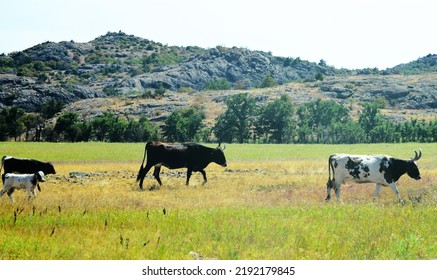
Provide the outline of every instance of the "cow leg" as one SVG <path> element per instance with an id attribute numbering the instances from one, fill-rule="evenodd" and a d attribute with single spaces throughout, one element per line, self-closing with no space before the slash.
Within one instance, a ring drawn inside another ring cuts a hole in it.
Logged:
<path id="1" fill-rule="evenodd" d="M 341 200 L 340 199 L 340 185 L 335 182 L 334 183 L 334 189 L 337 201 Z"/>
<path id="2" fill-rule="evenodd" d="M 140 183 L 139 181 L 140 190 L 143 190 L 143 182 L 145 178 L 146 175 L 149 171 L 153 165 L 146 165 L 146 167 L 144 168 L 141 167 L 139 172 L 138 176 Z"/>
<path id="3" fill-rule="evenodd" d="M 380 184 L 376 184 L 376 188 L 374 194 L 374 200 L 378 199 L 379 195 L 379 194 L 381 190 L 382 185 Z"/>
<path id="4" fill-rule="evenodd" d="M 32 189 L 32 191 L 33 197 L 36 198 L 36 190 L 34 186 Z"/>
<path id="5" fill-rule="evenodd" d="M 331 198 L 331 191 L 334 185 L 334 181 L 330 179 L 328 179 L 328 181 L 326 185 L 327 185 L 327 196 L 325 200 L 325 201 L 329 201 Z"/>
<path id="6" fill-rule="evenodd" d="M 32 190 L 28 188 L 26 188 L 27 196 L 29 202 L 31 199 L 31 195 L 34 190 Z"/>
<path id="7" fill-rule="evenodd" d="M 399 202 L 402 204 L 404 204 L 404 202 L 401 197 L 397 188 L 396 184 L 394 182 L 390 184 L 390 186 L 397 197 Z"/>
<path id="8" fill-rule="evenodd" d="M 203 176 L 204 180 L 205 181 L 201 184 L 203 185 L 207 183 L 207 180 L 206 173 L 203 169 L 199 171 Z"/>
<path id="9" fill-rule="evenodd" d="M 10 198 L 14 190 L 14 188 L 5 187 L 7 188 L 3 188 L 0 192 L 0 197 L 4 195 L 4 193 L 7 193 Z"/>
<path id="10" fill-rule="evenodd" d="M 153 174 L 155 178 L 158 182 L 161 187 L 162 185 L 162 183 L 159 176 L 160 171 L 161 167 L 162 166 L 157 165 L 159 166 L 155 166 L 154 172 Z"/>
<path id="11" fill-rule="evenodd" d="M 186 185 L 188 186 L 189 185 L 189 181 L 192 174 L 192 170 L 193 169 L 189 168 L 187 170 L 187 176 Z"/>
<path id="12" fill-rule="evenodd" d="M 15 189 L 13 188 L 12 188 L 8 190 L 7 193 L 12 202 L 14 202 L 13 196 L 12 195 Z"/>

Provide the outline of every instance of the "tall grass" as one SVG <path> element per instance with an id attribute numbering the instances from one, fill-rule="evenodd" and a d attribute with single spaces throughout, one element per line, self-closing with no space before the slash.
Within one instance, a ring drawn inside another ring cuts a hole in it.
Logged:
<path id="1" fill-rule="evenodd" d="M 225 259 L 437 259 L 437 182 L 436 145 L 429 144 L 363 145 L 240 145 L 228 144 L 225 153 L 229 162 L 226 169 L 213 164 L 207 167 L 208 183 L 203 186 L 201 174 L 194 173 L 189 186 L 185 186 L 185 170 L 169 170 L 164 168 L 161 176 L 164 186 L 156 190 L 140 192 L 135 181 L 136 173 L 142 160 L 144 144 L 79 143 L 74 144 L 22 143 L 0 143 L 0 154 L 52 161 L 57 171 L 57 175 L 49 175 L 36 199 L 28 202 L 23 192 L 15 193 L 16 203 L 11 203 L 6 195 L 0 199 L 0 259 L 190 259 L 189 251 L 194 251 L 210 258 Z M 350 184 L 342 186 L 342 202 L 325 203 L 328 155 L 335 152 L 362 154 L 388 154 L 409 159 L 420 146 L 424 156 L 419 162 L 423 180 L 415 181 L 405 176 L 398 181 L 401 196 L 408 202 L 403 206 L 398 203 L 390 188 L 384 188 L 378 201 L 372 201 L 373 184 Z M 156 182 L 149 173 L 144 183 L 146 187 L 157 187 Z M 69 175 L 73 170 L 89 174 L 83 178 L 75 178 Z"/>

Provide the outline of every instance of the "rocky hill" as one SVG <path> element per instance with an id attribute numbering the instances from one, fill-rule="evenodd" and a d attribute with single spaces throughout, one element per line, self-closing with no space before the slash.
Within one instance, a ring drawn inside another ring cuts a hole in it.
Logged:
<path id="1" fill-rule="evenodd" d="M 223 96 L 246 91 L 259 96 L 259 100 L 268 100 L 287 93 L 296 103 L 317 99 L 332 99 L 359 107 L 360 101 L 369 101 L 378 98 L 386 101 L 388 111 L 405 115 L 412 110 L 420 110 L 428 116 L 435 114 L 437 107 L 437 55 L 429 55 L 407 64 L 403 64 L 386 70 L 370 69 L 353 70 L 339 69 L 329 66 L 322 60 L 316 63 L 294 58 L 277 57 L 268 52 L 256 51 L 236 47 L 228 48 L 220 46 L 208 49 L 191 46 L 185 47 L 169 46 L 156 42 L 120 32 L 106 34 L 88 43 L 64 42 L 45 42 L 24 51 L 0 56 L 0 109 L 13 105 L 20 107 L 29 112 L 38 112 L 44 103 L 54 100 L 66 104 L 65 110 L 80 111 L 82 116 L 91 117 L 110 107 L 114 111 L 135 116 L 146 115 L 153 119 L 160 120 L 177 107 L 201 103 L 210 109 L 209 113 L 213 118 L 223 107 Z"/>

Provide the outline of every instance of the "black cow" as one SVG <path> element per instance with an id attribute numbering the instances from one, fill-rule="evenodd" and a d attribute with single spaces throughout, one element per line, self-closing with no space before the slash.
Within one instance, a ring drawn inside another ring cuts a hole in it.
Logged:
<path id="1" fill-rule="evenodd" d="M 220 148 L 220 143 L 217 148 L 211 148 L 195 143 L 185 143 L 171 144 L 159 142 L 148 142 L 145 147 L 144 157 L 137 176 L 137 181 L 140 181 L 139 185 L 141 190 L 143 190 L 143 180 L 150 169 L 154 166 L 155 168 L 153 174 L 160 186 L 162 183 L 159 176 L 161 166 L 164 166 L 170 169 L 187 168 L 187 175 L 186 184 L 189 185 L 189 180 L 193 171 L 200 172 L 203 176 L 204 180 L 203 184 L 207 183 L 206 173 L 204 169 L 212 162 L 213 162 L 226 168 L 227 165 L 223 150 L 226 148 Z M 147 153 L 147 162 L 144 168 L 144 163 Z"/>
<path id="2" fill-rule="evenodd" d="M 28 159 L 16 158 L 8 156 L 3 156 L 0 170 L 0 174 L 2 169 L 4 166 L 4 173 L 2 176 L 2 180 L 4 184 L 4 175 L 7 173 L 31 174 L 37 173 L 38 171 L 42 171 L 45 175 L 50 174 L 56 174 L 54 167 L 51 162 L 47 162 L 47 163 L 32 159 Z M 38 189 L 41 191 L 39 184 L 38 185 Z"/>

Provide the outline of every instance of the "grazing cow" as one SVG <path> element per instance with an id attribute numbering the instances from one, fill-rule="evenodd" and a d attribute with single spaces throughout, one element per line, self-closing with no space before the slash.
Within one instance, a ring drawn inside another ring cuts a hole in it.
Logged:
<path id="1" fill-rule="evenodd" d="M 10 198 L 13 203 L 14 201 L 12 194 L 16 189 L 23 189 L 27 192 L 28 200 L 32 199 L 31 198 L 31 193 L 35 198 L 36 196 L 35 188 L 39 182 L 45 182 L 44 174 L 41 170 L 33 174 L 20 174 L 6 173 L 4 176 L 4 188 L 0 192 L 0 198 L 6 192 Z"/>
<path id="2" fill-rule="evenodd" d="M 2 159 L 2 163 L 0 168 L 0 172 L 4 165 L 4 173 L 15 173 L 26 174 L 35 173 L 39 171 L 43 171 L 45 175 L 50 174 L 56 174 L 54 167 L 50 162 L 45 163 L 37 160 L 32 159 L 28 159 L 16 158 L 8 156 L 4 156 Z"/>
<path id="3" fill-rule="evenodd" d="M 382 186 L 390 186 L 400 202 L 404 203 L 395 184 L 402 175 L 406 173 L 412 178 L 417 180 L 421 179 L 419 170 L 415 161 L 420 160 L 423 151 L 419 150 L 419 155 L 415 150 L 415 157 L 409 160 L 403 160 L 385 155 L 374 155 L 370 156 L 362 155 L 335 154 L 330 156 L 328 162 L 329 176 L 327 184 L 327 194 L 326 201 L 330 200 L 331 197 L 330 192 L 333 187 L 338 201 L 340 198 L 340 186 L 346 181 L 352 181 L 358 183 L 376 183 L 376 187 L 373 198 L 377 198 Z M 331 178 L 331 169 L 333 174 Z"/>
<path id="4" fill-rule="evenodd" d="M 220 143 L 217 148 L 211 148 L 195 143 L 189 143 L 171 144 L 159 142 L 148 142 L 145 147 L 143 161 L 138 173 L 137 181 L 140 181 L 139 185 L 141 190 L 143 190 L 143 180 L 150 169 L 154 166 L 155 168 L 153 174 L 160 186 L 162 184 L 159 175 L 161 166 L 164 166 L 170 169 L 187 168 L 187 175 L 186 184 L 189 185 L 189 180 L 193 171 L 199 172 L 203 175 L 204 181 L 204 185 L 207 181 L 205 169 L 212 161 L 226 168 L 227 165 L 223 150 L 226 148 L 220 148 Z M 147 162 L 144 168 L 144 163 L 147 153 Z"/>
<path id="5" fill-rule="evenodd" d="M 51 162 L 47 162 L 47 163 L 32 159 L 28 159 L 16 158 L 9 156 L 3 156 L 0 170 L 0 174 L 2 169 L 4 166 L 4 174 L 1 176 L 4 184 L 4 175 L 7 173 L 32 174 L 41 171 L 46 175 L 51 174 L 56 174 L 54 167 Z M 38 185 L 38 188 L 41 192 L 39 184 Z"/>

